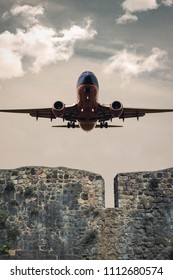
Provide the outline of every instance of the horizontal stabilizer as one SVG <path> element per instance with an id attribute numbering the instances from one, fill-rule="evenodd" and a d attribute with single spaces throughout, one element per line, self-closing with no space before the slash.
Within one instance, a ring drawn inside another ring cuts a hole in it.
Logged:
<path id="1" fill-rule="evenodd" d="M 55 125 L 51 127 L 58 128 L 67 128 L 67 125 Z M 117 128 L 122 127 L 124 126 L 118 125 L 108 125 L 108 128 Z M 79 125 L 75 125 L 75 128 L 80 128 L 80 126 Z M 95 129 L 96 128 L 100 128 L 100 125 L 96 125 Z"/>
<path id="2" fill-rule="evenodd" d="M 51 127 L 58 128 L 68 128 L 67 125 L 55 125 Z M 75 128 L 80 128 L 79 125 L 75 125 Z"/>
<path id="3" fill-rule="evenodd" d="M 124 127 L 120 125 L 108 125 L 108 128 L 115 128 L 116 126 L 116 128 L 120 127 Z M 95 129 L 96 128 L 100 128 L 100 125 L 96 125 Z"/>

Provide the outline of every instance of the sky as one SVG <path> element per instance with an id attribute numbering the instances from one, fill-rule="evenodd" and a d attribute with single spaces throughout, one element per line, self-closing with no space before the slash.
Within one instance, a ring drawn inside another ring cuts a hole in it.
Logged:
<path id="1" fill-rule="evenodd" d="M 82 72 L 88 70 L 94 72 L 98 79 L 100 87 L 99 94 L 99 103 L 110 104 L 117 99 L 125 107 L 152 108 L 173 108 L 173 30 L 173 0 L 53 0 L 42 1 L 36 0 L 0 0 L 0 109 L 25 108 L 38 108 L 51 107 L 55 101 L 60 100 L 66 104 L 72 104 L 76 102 L 76 83 L 79 76 Z M 173 131 L 173 113 L 157 114 L 146 115 L 139 120 L 133 119 L 122 120 L 114 119 L 112 124 L 123 125 L 123 128 L 97 129 L 87 132 L 80 129 L 62 129 L 52 128 L 52 125 L 63 124 L 61 119 L 54 120 L 40 119 L 36 122 L 34 118 L 27 115 L 0 113 L 0 168 L 5 169 L 30 166 L 66 167 L 85 170 L 101 174 L 105 181 L 106 207 L 113 207 L 113 180 L 117 173 L 144 171 L 153 171 L 173 167 L 173 151 L 172 147 Z"/>

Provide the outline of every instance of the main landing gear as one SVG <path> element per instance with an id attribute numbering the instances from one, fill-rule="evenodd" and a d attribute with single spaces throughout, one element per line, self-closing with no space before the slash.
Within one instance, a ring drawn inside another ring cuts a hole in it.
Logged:
<path id="1" fill-rule="evenodd" d="M 106 122 L 100 122 L 100 128 L 108 128 L 108 123 Z"/>
<path id="2" fill-rule="evenodd" d="M 75 128 L 75 122 L 68 122 L 67 125 L 68 128 Z"/>

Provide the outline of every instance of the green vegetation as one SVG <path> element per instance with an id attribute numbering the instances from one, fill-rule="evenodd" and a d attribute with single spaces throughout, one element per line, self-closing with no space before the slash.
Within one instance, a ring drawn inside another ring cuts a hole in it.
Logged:
<path id="1" fill-rule="evenodd" d="M 3 245 L 0 247 L 0 254 L 6 254 L 7 252 L 7 255 L 10 248 L 9 244 L 8 243 Z"/>

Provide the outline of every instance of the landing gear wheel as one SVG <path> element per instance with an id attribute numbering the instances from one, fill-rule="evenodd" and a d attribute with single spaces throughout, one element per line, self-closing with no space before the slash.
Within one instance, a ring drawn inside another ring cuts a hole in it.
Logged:
<path id="1" fill-rule="evenodd" d="M 102 127 L 107 128 L 108 128 L 108 123 L 106 122 L 100 122 L 100 128 L 104 128 Z"/>
<path id="2" fill-rule="evenodd" d="M 68 128 L 75 128 L 75 122 L 68 122 L 67 125 Z"/>
<path id="3" fill-rule="evenodd" d="M 106 121 L 104 125 L 106 129 L 107 127 L 108 129 L 108 123 Z"/>

